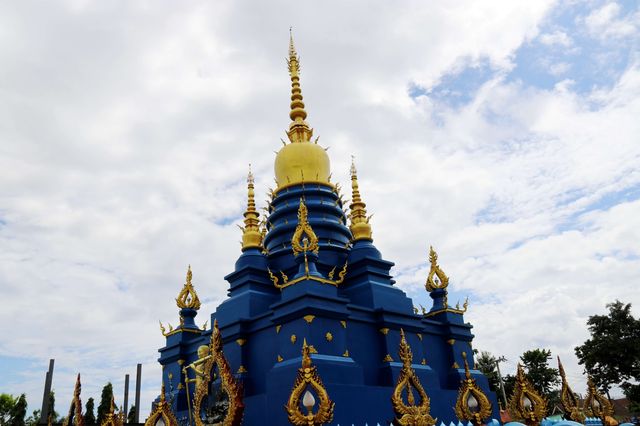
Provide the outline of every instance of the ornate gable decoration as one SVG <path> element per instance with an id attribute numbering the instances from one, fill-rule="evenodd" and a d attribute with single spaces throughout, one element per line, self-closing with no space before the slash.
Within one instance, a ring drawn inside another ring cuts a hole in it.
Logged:
<path id="1" fill-rule="evenodd" d="M 123 420 L 124 416 L 122 412 L 118 414 L 115 413 L 115 402 L 113 398 L 112 398 L 109 412 L 106 415 L 104 420 L 101 424 L 101 426 L 123 426 Z"/>
<path id="2" fill-rule="evenodd" d="M 565 418 L 580 423 L 584 423 L 586 417 L 579 408 L 579 400 L 568 384 L 564 369 L 559 357 L 558 358 L 558 366 L 562 382 L 562 386 L 560 394 L 560 400 Z"/>
<path id="3" fill-rule="evenodd" d="M 463 353 L 465 372 L 465 378 L 461 381 L 461 385 L 455 407 L 455 412 L 458 419 L 471 421 L 474 425 L 479 426 L 484 425 L 486 420 L 491 416 L 492 409 L 491 404 L 486 395 L 477 385 L 475 381 L 471 376 L 470 371 L 465 352 Z"/>
<path id="4" fill-rule="evenodd" d="M 84 419 L 82 413 L 82 405 L 80 397 L 81 391 L 81 386 L 80 375 L 78 373 L 76 383 L 74 389 L 73 398 L 70 406 L 69 413 L 63 423 L 63 426 L 69 426 L 72 424 L 75 426 L 84 426 Z M 73 423 L 69 422 L 73 418 Z"/>
<path id="5" fill-rule="evenodd" d="M 198 310 L 201 305 L 200 301 L 192 283 L 192 273 L 190 265 L 189 265 L 186 277 L 186 282 L 184 286 L 178 295 L 176 299 L 177 306 L 182 309 L 191 309 Z"/>
<path id="6" fill-rule="evenodd" d="M 607 424 L 605 418 L 613 416 L 613 408 L 609 400 L 598 391 L 591 377 L 587 379 L 588 391 L 584 404 L 584 408 L 588 416 L 597 417 L 602 420 L 603 424 Z"/>
<path id="7" fill-rule="evenodd" d="M 170 407 L 170 403 L 166 402 L 165 393 L 164 380 L 161 386 L 160 399 L 154 408 L 150 415 L 145 422 L 144 426 L 155 426 L 162 420 L 165 426 L 178 426 L 178 422 Z"/>
<path id="8" fill-rule="evenodd" d="M 302 253 L 311 252 L 317 254 L 319 249 L 318 238 L 308 222 L 308 210 L 301 197 L 298 212 L 298 223 L 292 238 L 291 243 L 293 252 L 296 256 Z"/>
<path id="9" fill-rule="evenodd" d="M 522 366 L 518 364 L 517 368 L 515 388 L 509 404 L 509 410 L 515 419 L 522 419 L 528 426 L 537 426 L 543 420 L 546 415 L 547 407 L 546 401 L 539 395 L 528 380 L 524 373 Z"/>
<path id="10" fill-rule="evenodd" d="M 392 423 L 397 426 L 405 426 L 418 425 L 431 426 L 435 425 L 437 419 L 433 419 L 430 415 L 430 400 L 420 382 L 415 372 L 411 367 L 412 363 L 412 351 L 406 340 L 404 332 L 401 328 L 401 339 L 398 354 L 403 363 L 398 379 L 391 398 L 394 411 L 396 416 Z M 417 392 L 420 399 L 420 403 L 416 404 L 412 388 Z M 406 389 L 407 403 L 404 402 L 403 393 Z"/>
<path id="11" fill-rule="evenodd" d="M 436 289 L 446 289 L 449 283 L 449 279 L 442 270 L 439 266 L 437 262 L 438 256 L 432 246 L 430 246 L 429 259 L 431 266 L 425 286 L 427 291 L 431 292 Z"/>

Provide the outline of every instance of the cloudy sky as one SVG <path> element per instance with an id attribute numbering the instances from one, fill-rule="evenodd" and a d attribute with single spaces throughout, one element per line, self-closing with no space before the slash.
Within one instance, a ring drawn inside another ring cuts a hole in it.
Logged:
<path id="1" fill-rule="evenodd" d="M 120 404 L 125 372 L 135 376 L 135 364 L 143 363 L 143 415 L 159 387 L 158 349 L 164 343 L 157 321 L 177 323 L 176 297 L 190 263 L 202 302 L 200 325 L 226 296 L 226 276 L 240 252 L 238 224 L 245 206 L 247 164 L 252 163 L 260 204 L 273 181 L 273 160 L 288 123 L 289 81 L 285 65 L 289 25 L 293 28 L 302 63 L 302 85 L 310 123 L 330 154 L 334 179 L 347 187 L 350 155 L 356 156 L 363 196 L 371 213 L 375 242 L 385 258 L 394 261 L 397 283 L 419 304 L 430 306 L 423 285 L 428 271 L 427 254 L 430 243 L 439 251 L 441 265 L 451 278 L 451 302 L 469 296 L 471 304 L 466 317 L 474 325 L 475 347 L 508 357 L 502 371 L 511 373 L 521 352 L 542 346 L 561 356 L 576 392 L 586 387 L 572 349 L 587 338 L 586 319 L 616 299 L 632 303 L 636 317 L 640 312 L 640 12 L 636 1 L 351 2 L 143 1 L 20 1 L 0 2 L 0 301 L 0 392 L 27 393 L 32 408 L 39 408 L 48 358 L 56 358 L 54 384 L 60 413 L 66 411 L 77 371 L 83 374 L 83 398 L 96 397 L 106 381 L 112 381 Z"/>

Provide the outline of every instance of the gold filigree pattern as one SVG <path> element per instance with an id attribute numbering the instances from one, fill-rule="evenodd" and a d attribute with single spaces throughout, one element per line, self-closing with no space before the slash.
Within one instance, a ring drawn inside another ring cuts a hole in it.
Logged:
<path id="1" fill-rule="evenodd" d="M 430 401 L 415 372 L 412 368 L 412 351 L 406 340 L 404 330 L 400 329 L 401 339 L 398 354 L 403 363 L 398 379 L 391 398 L 392 403 L 395 414 L 393 424 L 397 426 L 434 426 L 437 420 L 430 416 Z M 417 404 L 413 393 L 414 389 L 417 393 L 421 401 Z M 403 400 L 403 393 L 406 389 L 407 403 Z"/>
<path id="2" fill-rule="evenodd" d="M 80 397 L 81 387 L 80 374 L 78 374 L 74 390 L 72 402 L 71 402 L 68 416 L 64 419 L 63 426 L 70 426 L 70 419 L 73 419 L 73 426 L 84 426 L 84 419 L 82 415 L 82 405 Z"/>
<path id="3" fill-rule="evenodd" d="M 187 308 L 197 310 L 200 308 L 201 304 L 197 294 L 193 286 L 192 281 L 192 274 L 191 267 L 189 264 L 186 278 L 186 282 L 184 286 L 178 295 L 176 299 L 177 306 L 182 309 Z"/>
<path id="4" fill-rule="evenodd" d="M 558 366 L 562 382 L 562 386 L 560 394 L 560 400 L 565 418 L 580 423 L 584 423 L 586 417 L 581 410 L 579 404 L 579 400 L 576 394 L 572 390 L 569 385 L 566 376 L 563 366 L 558 355 Z"/>
<path id="5" fill-rule="evenodd" d="M 330 398 L 317 371 L 317 367 L 312 364 L 310 353 L 310 348 L 304 338 L 302 350 L 302 365 L 299 369 L 292 390 L 285 408 L 288 414 L 288 418 L 290 423 L 296 426 L 312 426 L 325 424 L 331 422 L 333 418 L 334 403 Z M 302 412 L 300 407 L 302 398 L 307 399 L 306 394 L 312 389 L 319 399 L 317 411 L 314 414 L 313 409 L 316 405 L 315 400 L 311 395 L 312 404 L 307 407 L 307 415 Z"/>
<path id="6" fill-rule="evenodd" d="M 512 418 L 524 421 L 528 426 L 537 426 L 546 415 L 547 408 L 547 404 L 545 400 L 533 387 L 525 375 L 522 366 L 518 363 L 514 392 L 509 402 L 509 408 Z"/>
<path id="7" fill-rule="evenodd" d="M 471 376 L 470 371 L 465 352 L 462 352 L 465 370 L 465 377 L 461 382 L 455 407 L 455 413 L 458 419 L 463 420 L 471 421 L 474 425 L 479 426 L 483 425 L 487 419 L 491 416 L 492 409 L 491 404 L 485 393 L 477 385 L 475 381 Z"/>
<path id="8" fill-rule="evenodd" d="M 170 403 L 166 401 L 165 392 L 164 382 L 163 380 L 161 387 L 160 397 L 159 401 L 155 405 L 153 410 L 145 422 L 145 426 L 155 426 L 162 418 L 162 420 L 166 426 L 178 426 L 178 422 L 176 418 L 171 409 Z"/>
<path id="9" fill-rule="evenodd" d="M 425 284 L 426 289 L 429 293 L 436 289 L 447 289 L 449 282 L 449 278 L 445 274 L 440 267 L 437 262 L 438 256 L 431 245 L 429 255 L 429 260 L 431 265 L 427 280 Z"/>
<path id="10" fill-rule="evenodd" d="M 584 402 L 584 408 L 587 416 L 601 418 L 603 425 L 612 422 L 607 420 L 607 417 L 613 417 L 613 408 L 609 400 L 598 391 L 591 377 L 588 377 L 587 383 L 588 389 L 587 395 Z"/>
<path id="11" fill-rule="evenodd" d="M 222 337 L 216 320 L 215 319 L 212 331 L 211 340 L 209 346 L 209 351 L 212 356 L 206 360 L 203 370 L 205 377 L 201 382 L 197 384 L 194 394 L 193 413 L 196 426 L 205 426 L 201 417 L 201 413 L 202 403 L 209 392 L 209 384 L 213 378 L 212 371 L 215 365 L 218 369 L 218 374 L 221 380 L 221 387 L 228 397 L 229 404 L 225 418 L 222 423 L 223 426 L 238 426 L 241 424 L 244 411 L 243 394 L 243 385 L 235 379 L 223 351 Z"/>
<path id="12" fill-rule="evenodd" d="M 298 223 L 292 237 L 291 244 L 294 255 L 300 254 L 304 252 L 312 252 L 317 254 L 319 249 L 318 238 L 308 222 L 308 210 L 302 198 L 301 197 L 298 212 Z"/>

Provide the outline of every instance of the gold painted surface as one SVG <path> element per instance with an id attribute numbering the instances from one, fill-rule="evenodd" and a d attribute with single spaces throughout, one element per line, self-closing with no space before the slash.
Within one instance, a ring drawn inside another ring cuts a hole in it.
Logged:
<path id="1" fill-rule="evenodd" d="M 456 416 L 458 419 L 472 422 L 475 426 L 480 426 L 484 425 L 486 420 L 490 418 L 492 411 L 492 406 L 487 396 L 477 385 L 475 381 L 471 376 L 470 371 L 465 352 L 462 352 L 465 370 L 465 377 L 461 382 L 456 403 L 454 408 Z M 472 412 L 467 403 L 472 396 L 477 403 L 477 410 Z"/>
<path id="2" fill-rule="evenodd" d="M 186 278 L 186 282 L 184 286 L 178 295 L 176 299 L 177 306 L 182 309 L 188 308 L 198 310 L 201 305 L 200 301 L 192 283 L 192 274 L 191 267 L 189 264 Z"/>
<path id="3" fill-rule="evenodd" d="M 333 340 L 333 336 L 332 333 L 328 332 L 325 335 L 326 340 L 330 342 Z"/>
<path id="4" fill-rule="evenodd" d="M 308 210 L 302 198 L 300 198 L 298 213 L 297 212 L 298 219 L 298 223 L 292 237 L 291 244 L 294 255 L 300 254 L 304 252 L 312 252 L 317 254 L 319 249 L 318 238 L 308 222 Z"/>
<path id="5" fill-rule="evenodd" d="M 454 369 L 458 369 L 460 368 L 458 363 L 456 362 L 453 363 L 451 368 Z"/>
<path id="6" fill-rule="evenodd" d="M 242 238 L 242 251 L 246 250 L 250 248 L 262 248 L 262 244 L 263 236 L 260 227 L 259 213 L 256 209 L 255 204 L 254 178 L 250 168 L 249 170 L 247 180 L 248 189 L 247 208 L 244 214 L 244 226 L 241 228 L 243 233 Z"/>
<path id="7" fill-rule="evenodd" d="M 448 344 L 453 346 L 455 343 L 456 342 L 455 339 L 451 339 L 447 340 L 447 342 Z"/>
<path id="8" fill-rule="evenodd" d="M 449 278 L 445 274 L 440 267 L 437 262 L 438 256 L 431 245 L 429 255 L 429 259 L 431 266 L 426 283 L 425 282 L 425 287 L 428 292 L 431 292 L 436 289 L 446 289 L 449 283 Z"/>
<path id="9" fill-rule="evenodd" d="M 340 323 L 342 327 L 346 329 L 347 325 L 347 322 L 343 320 L 341 320 Z"/>
<path id="10" fill-rule="evenodd" d="M 326 424 L 332 421 L 333 417 L 334 403 L 330 398 L 315 367 L 312 363 L 310 355 L 310 348 L 305 340 L 303 341 L 302 354 L 302 365 L 299 369 L 291 392 L 285 408 L 287 410 L 289 422 L 294 425 L 299 426 L 310 426 Z M 305 393 L 309 388 L 313 391 L 319 400 L 306 414 L 301 411 L 301 401 Z M 317 404 L 316 412 L 313 411 Z"/>
<path id="11" fill-rule="evenodd" d="M 592 417 L 597 417 L 601 419 L 603 424 L 611 423 L 613 412 L 613 408 L 609 400 L 598 391 L 591 377 L 588 377 L 587 383 L 588 389 L 587 395 L 584 402 L 584 409 L 587 416 Z"/>
<path id="12" fill-rule="evenodd" d="M 277 362 L 282 362 L 284 360 L 282 356 L 280 355 L 278 355 L 277 358 Z"/>
<path id="13" fill-rule="evenodd" d="M 115 413 L 115 402 L 113 396 L 112 398 L 109 410 L 100 426 L 123 426 L 124 415 L 122 412 L 118 414 Z M 173 424 L 177 426 L 177 423 Z M 166 425 L 169 426 L 169 423 Z"/>
<path id="14" fill-rule="evenodd" d="M 237 371 L 238 374 L 246 373 L 249 371 L 242 365 L 241 364 Z"/>
<path id="15" fill-rule="evenodd" d="M 69 413 L 67 417 L 63 420 L 63 426 L 70 426 L 70 419 L 73 419 L 73 426 L 84 426 L 84 419 L 82 415 L 82 403 L 80 397 L 81 392 L 81 388 L 80 373 L 78 373 L 77 378 L 74 389 L 72 401 L 70 405 Z"/>
<path id="16" fill-rule="evenodd" d="M 404 330 L 400 329 L 401 339 L 398 354 L 403 364 L 394 390 L 391 399 L 395 415 L 392 423 L 397 426 L 434 426 L 437 420 L 430 416 L 430 400 L 420 382 L 415 372 L 412 368 L 412 351 L 406 340 Z M 414 390 L 421 401 L 417 402 L 414 395 Z M 403 392 L 406 392 L 406 403 L 403 397 Z"/>
<path id="17" fill-rule="evenodd" d="M 383 328 L 379 329 L 379 330 L 383 335 L 387 335 L 389 331 L 389 328 L 385 328 L 387 327 Z"/>
<path id="18" fill-rule="evenodd" d="M 546 401 L 533 387 L 524 373 L 522 366 L 518 363 L 516 377 L 516 381 L 513 394 L 510 399 L 508 407 L 511 415 L 514 420 L 522 420 L 529 426 L 537 426 L 543 420 L 546 415 L 547 409 L 547 405 Z"/>
<path id="19" fill-rule="evenodd" d="M 315 315 L 306 315 L 302 318 L 308 323 L 311 324 L 315 318 Z"/>
<path id="20" fill-rule="evenodd" d="M 424 340 L 423 339 L 423 335 L 420 333 L 418 333 L 416 334 L 420 341 Z"/>
<path id="21" fill-rule="evenodd" d="M 163 380 L 161 387 L 160 399 L 149 416 L 145 422 L 144 426 L 156 426 L 156 424 L 161 418 L 166 426 L 178 426 L 178 422 L 176 418 L 171 409 L 170 404 L 166 400 L 165 394 L 164 381 Z"/>
<path id="22" fill-rule="evenodd" d="M 348 348 L 347 351 L 346 349 L 342 356 L 344 357 L 348 357 L 350 356 Z"/>
<path id="23" fill-rule="evenodd" d="M 193 415 L 196 426 L 205 426 L 201 418 L 201 407 L 209 392 L 209 384 L 213 378 L 213 369 L 216 365 L 221 382 L 221 388 L 227 393 L 229 403 L 226 415 L 221 426 L 237 426 L 241 425 L 244 410 L 243 395 L 243 385 L 235 379 L 223 351 L 222 337 L 216 320 L 214 322 L 209 347 L 209 351 L 211 355 L 204 364 L 203 372 L 205 375 L 205 379 L 198 383 L 194 392 Z"/>
<path id="24" fill-rule="evenodd" d="M 297 336 L 294 334 L 292 334 L 290 338 L 291 343 L 294 344 L 295 344 L 297 340 Z"/>
<path id="25" fill-rule="evenodd" d="M 240 346 L 243 346 L 246 342 L 247 340 L 243 338 L 238 338 L 240 339 L 236 339 L 236 343 Z"/>
<path id="26" fill-rule="evenodd" d="M 586 417 L 580 408 L 579 399 L 569 386 L 563 366 L 558 355 L 557 357 L 559 370 L 562 382 L 562 387 L 560 393 L 560 402 L 564 412 L 565 418 L 576 422 L 584 424 Z"/>
<path id="27" fill-rule="evenodd" d="M 285 145 L 276 155 L 275 164 L 275 176 L 279 191 L 288 186 L 301 183 L 308 183 L 312 182 L 326 185 L 330 184 L 330 160 L 325 150 L 317 144 L 317 138 L 312 144 L 311 139 L 313 131 L 305 120 L 307 116 L 303 99 L 299 76 L 300 69 L 299 60 L 291 37 L 289 49 L 288 67 L 291 79 L 291 110 L 289 116 L 292 121 L 287 132 L 290 143 Z"/>
<path id="28" fill-rule="evenodd" d="M 276 328 L 276 332 L 277 334 L 279 333 L 282 326 L 280 325 L 276 325 L 275 330 Z"/>
<path id="29" fill-rule="evenodd" d="M 424 358 L 422 358 L 421 363 L 421 365 L 426 365 L 427 363 L 426 359 Z"/>
<path id="30" fill-rule="evenodd" d="M 383 357 L 383 362 L 393 362 L 393 359 L 390 354 L 386 354 L 384 358 Z"/>
<path id="31" fill-rule="evenodd" d="M 362 240 L 372 240 L 372 233 L 371 226 L 369 222 L 370 217 L 367 217 L 366 204 L 362 201 L 359 189 L 357 177 L 357 172 L 352 155 L 352 162 L 350 171 L 352 184 L 352 202 L 350 205 L 350 211 L 349 215 L 350 223 L 349 227 L 353 236 L 353 241 Z"/>

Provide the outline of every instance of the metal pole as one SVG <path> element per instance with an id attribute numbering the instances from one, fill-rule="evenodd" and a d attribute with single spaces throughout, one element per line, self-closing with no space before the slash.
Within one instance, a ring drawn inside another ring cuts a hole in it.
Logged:
<path id="1" fill-rule="evenodd" d="M 142 364 L 138 363 L 137 366 L 136 381 L 136 385 L 135 408 L 135 423 L 139 423 L 140 413 L 140 396 L 141 382 Z"/>
<path id="2" fill-rule="evenodd" d="M 125 374 L 124 395 L 124 413 L 123 411 L 124 417 L 123 422 L 127 424 L 128 418 L 128 404 L 129 384 L 129 374 Z"/>
<path id="3" fill-rule="evenodd" d="M 506 410 L 507 406 L 507 400 L 503 381 L 499 366 L 499 362 L 504 361 L 505 361 L 504 357 L 500 357 L 502 358 L 496 359 L 495 363 L 497 368 L 497 372 L 500 384 L 502 394 L 504 403 L 504 407 Z"/>
<path id="4" fill-rule="evenodd" d="M 49 404 L 49 397 L 51 390 L 52 380 L 54 365 L 54 359 L 50 359 L 48 372 L 46 374 L 45 385 L 44 389 L 42 406 L 41 411 L 41 416 L 39 420 L 39 424 L 48 424 Z"/>

